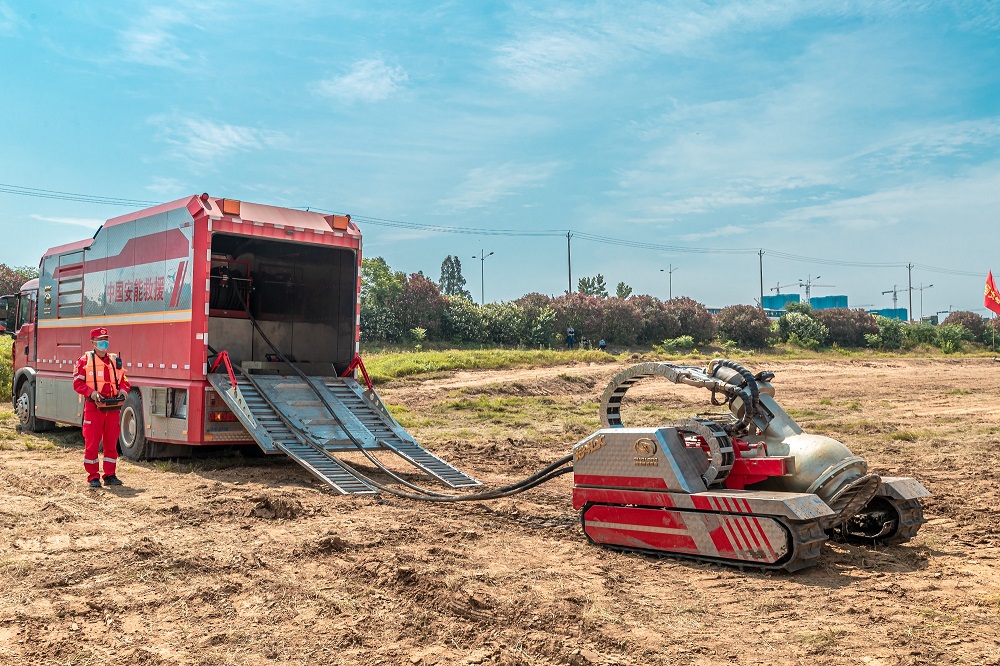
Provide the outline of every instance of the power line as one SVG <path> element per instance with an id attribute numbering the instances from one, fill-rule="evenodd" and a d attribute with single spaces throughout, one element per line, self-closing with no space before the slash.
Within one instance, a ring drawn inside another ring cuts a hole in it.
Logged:
<path id="1" fill-rule="evenodd" d="M 379 226 L 443 233 L 495 236 L 543 237 L 548 236 L 561 236 L 565 235 L 565 230 L 526 230 L 504 229 L 489 229 L 462 227 L 455 227 L 440 225 L 431 225 L 413 222 L 408 222 L 358 215 L 351 215 L 351 219 Z M 333 211 L 311 207 L 310 210 L 328 213 L 336 213 Z"/>
<path id="2" fill-rule="evenodd" d="M 975 272 L 963 271 L 920 264 L 915 263 L 913 266 L 922 270 L 935 273 L 950 275 L 976 277 L 982 277 L 982 272 Z"/>
<path id="3" fill-rule="evenodd" d="M 606 245 L 683 254 L 719 254 L 728 255 L 757 254 L 762 251 L 772 257 L 811 264 L 867 268 L 904 268 L 910 266 L 932 273 L 970 277 L 981 277 L 982 272 L 965 271 L 916 263 L 852 261 L 799 255 L 762 248 L 700 248 L 654 243 L 568 230 L 541 229 L 537 230 L 495 229 L 434 225 L 361 215 L 352 215 L 352 219 L 379 226 L 437 233 L 508 237 L 561 237 L 570 232 L 574 238 Z M 0 193 L 5 193 L 37 198 L 129 207 L 143 207 L 157 205 L 163 202 L 66 192 L 0 183 Z M 303 206 L 299 208 L 321 212 L 343 214 L 320 208 Z"/>
<path id="4" fill-rule="evenodd" d="M 24 196 L 40 198 L 119 206 L 141 207 L 157 205 L 161 202 L 82 194 L 26 187 L 0 183 L 0 192 Z"/>
<path id="5" fill-rule="evenodd" d="M 757 248 L 698 248 L 677 246 L 629 240 L 616 237 L 602 236 L 581 232 L 573 231 L 573 237 L 598 243 L 640 249 L 647 249 L 678 253 L 721 254 L 757 254 Z"/>

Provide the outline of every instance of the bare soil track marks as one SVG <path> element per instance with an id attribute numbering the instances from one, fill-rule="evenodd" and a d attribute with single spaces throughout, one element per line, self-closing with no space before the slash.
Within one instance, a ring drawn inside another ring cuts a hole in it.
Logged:
<path id="1" fill-rule="evenodd" d="M 789 576 L 608 551 L 587 544 L 571 508 L 569 476 L 520 495 L 486 504 L 426 505 L 389 497 L 336 497 L 287 460 L 240 459 L 122 464 L 123 489 L 86 489 L 79 432 L 64 428 L 42 436 L 15 435 L 9 409 L 0 426 L 0 522 L 0 663 L 51 664 L 525 664 L 1000 664 L 1000 534 L 997 453 L 1000 437 L 998 366 L 990 359 L 851 359 L 745 362 L 755 370 L 775 370 L 777 398 L 807 429 L 839 438 L 884 475 L 916 475 L 935 495 L 926 503 L 929 522 L 911 544 L 883 549 L 828 543 L 819 566 Z M 598 425 L 597 404 L 608 379 L 623 366 L 573 365 L 505 372 L 460 372 L 395 382 L 379 392 L 406 419 L 418 441 L 490 485 L 506 484 L 561 456 Z M 661 419 L 659 387 L 652 385 L 628 393 L 632 419 Z M 710 410 L 706 393 L 667 386 L 663 392 L 676 410 Z"/>

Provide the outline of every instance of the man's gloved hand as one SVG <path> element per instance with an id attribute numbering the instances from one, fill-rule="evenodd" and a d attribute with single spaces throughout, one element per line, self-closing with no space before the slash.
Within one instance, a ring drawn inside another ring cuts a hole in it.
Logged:
<path id="1" fill-rule="evenodd" d="M 95 402 L 99 401 L 101 397 L 101 396 L 96 390 L 91 392 L 90 399 Z"/>

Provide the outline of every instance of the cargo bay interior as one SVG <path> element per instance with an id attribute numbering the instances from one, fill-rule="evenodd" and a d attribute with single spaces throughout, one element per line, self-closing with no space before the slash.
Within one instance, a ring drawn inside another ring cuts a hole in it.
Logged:
<path id="1" fill-rule="evenodd" d="M 300 363 L 333 363 L 338 374 L 344 371 L 353 358 L 355 341 L 357 270 L 357 257 L 353 249 L 287 242 L 277 240 L 216 233 L 212 237 L 209 304 L 209 345 L 217 351 L 226 350 L 234 362 L 276 360 L 272 350 L 253 327 L 239 299 L 245 299 L 250 312 L 270 341 L 290 360 Z"/>

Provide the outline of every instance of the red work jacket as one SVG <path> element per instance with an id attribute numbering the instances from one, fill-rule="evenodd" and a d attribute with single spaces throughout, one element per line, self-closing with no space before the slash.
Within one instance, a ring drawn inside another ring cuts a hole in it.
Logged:
<path id="1" fill-rule="evenodd" d="M 114 354 L 108 353 L 102 358 L 90 350 L 78 359 L 74 375 L 73 389 L 79 394 L 88 398 L 95 389 L 104 397 L 116 396 L 118 392 L 115 387 L 117 377 L 117 388 L 129 392 L 130 384 L 123 369 L 118 369 L 113 367 L 116 358 Z M 88 379 L 88 374 L 93 376 L 93 384 Z"/>

